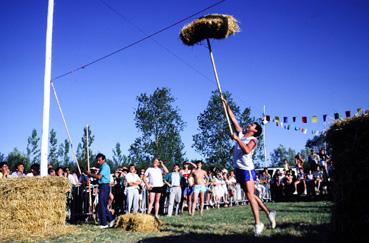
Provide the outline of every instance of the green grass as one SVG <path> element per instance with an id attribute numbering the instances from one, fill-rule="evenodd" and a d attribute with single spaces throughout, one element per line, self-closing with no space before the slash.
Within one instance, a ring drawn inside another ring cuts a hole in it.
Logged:
<path id="1" fill-rule="evenodd" d="M 154 242 L 173 242 L 177 243 L 186 242 L 251 242 L 271 242 L 276 243 L 281 242 L 285 243 L 290 242 L 327 242 L 329 238 L 331 203 L 327 202 L 295 202 L 291 203 L 269 203 L 268 207 L 277 211 L 277 227 L 274 229 L 270 229 L 266 216 L 261 211 L 261 219 L 267 227 L 264 231 L 261 237 L 255 238 L 253 235 L 253 218 L 249 206 L 240 206 L 236 207 L 206 210 L 203 217 L 199 216 L 198 211 L 194 218 L 186 214 L 181 216 L 174 216 L 170 218 L 164 216 L 160 218 L 165 223 L 162 227 L 160 233 L 145 234 L 141 233 L 126 232 L 120 229 L 110 229 L 100 230 L 97 226 L 91 225 L 84 225 L 78 226 L 80 230 L 78 233 L 73 233 L 46 240 L 54 242 Z"/>

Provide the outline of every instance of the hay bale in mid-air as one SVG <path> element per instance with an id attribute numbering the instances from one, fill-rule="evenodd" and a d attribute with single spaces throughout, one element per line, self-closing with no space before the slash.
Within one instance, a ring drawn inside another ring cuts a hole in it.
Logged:
<path id="1" fill-rule="evenodd" d="M 128 214 L 122 215 L 118 217 L 115 226 L 117 228 L 121 228 L 127 231 L 138 232 L 159 232 L 160 230 L 161 221 L 151 215 L 145 214 L 133 213 L 135 214 Z"/>
<path id="2" fill-rule="evenodd" d="M 233 16 L 220 14 L 209 14 L 211 15 L 204 16 L 197 19 L 183 27 L 180 33 L 180 37 L 184 44 L 189 45 L 193 45 L 205 39 L 215 38 L 216 39 L 222 39 L 227 37 L 239 31 L 240 29 L 237 20 Z"/>
<path id="3" fill-rule="evenodd" d="M 0 217 L 0 228 L 1 230 L 0 239 L 10 239 L 14 240 L 26 237 L 38 236 L 42 237 L 57 232 L 61 233 L 65 230 L 66 215 L 66 193 L 72 188 L 65 177 L 23 177 L 21 178 L 16 178 L 0 179 L 0 206 L 1 210 Z"/>

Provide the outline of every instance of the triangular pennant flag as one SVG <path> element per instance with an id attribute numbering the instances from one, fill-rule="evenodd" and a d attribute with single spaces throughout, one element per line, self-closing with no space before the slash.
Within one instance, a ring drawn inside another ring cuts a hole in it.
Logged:
<path id="1" fill-rule="evenodd" d="M 313 116 L 312 119 L 312 123 L 316 123 L 318 120 L 317 116 Z"/>
<path id="2" fill-rule="evenodd" d="M 296 127 L 295 126 L 295 131 L 298 131 L 300 129 Z"/>
<path id="3" fill-rule="evenodd" d="M 284 123 L 288 123 L 288 117 L 284 117 L 283 120 Z"/>
<path id="4" fill-rule="evenodd" d="M 275 116 L 274 120 L 275 118 L 275 122 L 279 122 L 279 116 Z"/>
<path id="5" fill-rule="evenodd" d="M 302 123 L 307 123 L 307 118 L 308 117 L 304 116 L 302 118 Z"/>
<path id="6" fill-rule="evenodd" d="M 323 122 L 326 122 L 327 116 L 325 113 L 323 116 Z"/>
<path id="7" fill-rule="evenodd" d="M 334 113 L 334 119 L 336 120 L 340 118 L 340 117 L 339 113 Z"/>
<path id="8" fill-rule="evenodd" d="M 296 117 L 294 117 L 292 118 L 293 122 L 296 122 Z"/>
<path id="9" fill-rule="evenodd" d="M 290 125 L 288 125 L 287 128 L 287 130 L 290 130 Z"/>
<path id="10" fill-rule="evenodd" d="M 363 112 L 362 108 L 358 108 L 357 111 L 358 116 L 359 115 L 362 114 L 362 110 Z"/>
<path id="11" fill-rule="evenodd" d="M 303 133 L 306 134 L 307 134 L 308 129 L 304 129 Z"/>
<path id="12" fill-rule="evenodd" d="M 345 113 L 346 117 L 347 118 L 351 117 L 351 112 L 350 111 L 346 111 Z"/>
<path id="13" fill-rule="evenodd" d="M 268 121 L 270 121 L 270 116 L 268 115 L 266 115 L 266 121 L 270 122 Z"/>

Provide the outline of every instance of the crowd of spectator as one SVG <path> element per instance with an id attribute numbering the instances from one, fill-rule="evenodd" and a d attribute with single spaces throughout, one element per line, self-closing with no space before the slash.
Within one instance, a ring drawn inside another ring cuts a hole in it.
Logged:
<path id="1" fill-rule="evenodd" d="M 109 195 L 108 208 L 115 215 L 130 213 L 153 213 L 157 216 L 162 215 L 170 216 L 187 213 L 191 213 L 191 209 L 197 209 L 199 205 L 193 197 L 193 170 L 197 168 L 196 164 L 185 161 L 182 165 L 176 164 L 169 170 L 161 160 L 155 160 L 152 167 L 137 169 L 135 165 L 118 168 L 111 176 L 110 182 L 111 190 Z M 330 158 L 322 148 L 318 153 L 312 150 L 306 161 L 299 153 L 295 157 L 294 165 L 285 159 L 283 168 L 271 170 L 265 168 L 259 171 L 255 185 L 258 196 L 265 201 L 278 201 L 295 200 L 304 196 L 311 197 L 328 194 L 330 189 L 333 166 Z M 55 168 L 49 166 L 48 171 L 50 176 L 62 176 L 67 178 L 73 186 L 68 198 L 69 220 L 73 223 L 91 218 L 96 218 L 97 190 L 97 180 L 77 171 L 71 171 L 67 168 L 61 167 Z M 212 168 L 206 171 L 207 175 L 205 179 L 206 192 L 204 198 L 205 209 L 211 208 L 230 207 L 237 205 L 243 205 L 247 203 L 246 197 L 241 187 L 236 181 L 233 170 Z M 39 164 L 33 164 L 29 173 L 24 172 L 24 163 L 18 163 L 11 174 L 6 162 L 1 162 L 0 167 L 0 178 L 31 176 L 37 176 L 41 173 Z M 99 173 L 99 168 L 91 167 L 91 174 Z"/>

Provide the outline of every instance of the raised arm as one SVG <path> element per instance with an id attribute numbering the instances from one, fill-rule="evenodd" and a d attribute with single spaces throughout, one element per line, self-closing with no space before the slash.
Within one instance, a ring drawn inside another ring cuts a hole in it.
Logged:
<path id="1" fill-rule="evenodd" d="M 161 161 L 159 161 L 165 173 L 168 173 L 169 171 L 165 165 L 163 161 L 159 160 Z"/>
<path id="2" fill-rule="evenodd" d="M 241 140 L 236 134 L 232 134 L 231 136 L 233 140 L 235 140 L 239 145 L 243 152 L 247 154 L 251 152 L 256 146 L 256 142 L 255 140 L 251 140 L 248 144 L 244 144 Z"/>
<path id="3" fill-rule="evenodd" d="M 225 105 L 227 109 L 228 114 L 234 126 L 234 127 L 238 133 L 242 131 L 242 129 L 237 120 L 235 116 L 226 99 L 222 96 L 221 97 L 222 101 Z"/>

